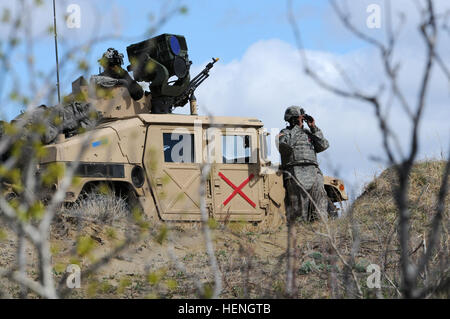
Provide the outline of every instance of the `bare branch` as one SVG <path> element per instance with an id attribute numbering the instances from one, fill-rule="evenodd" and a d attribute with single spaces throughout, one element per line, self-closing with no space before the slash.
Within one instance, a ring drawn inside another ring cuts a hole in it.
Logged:
<path id="1" fill-rule="evenodd" d="M 331 246 L 341 261 L 344 265 L 350 272 L 352 274 L 353 280 L 358 292 L 358 297 L 360 298 L 364 297 L 354 270 L 352 266 L 345 259 L 338 248 L 333 238 L 329 225 L 326 211 L 322 211 L 319 207 L 315 201 L 299 180 L 292 174 L 289 171 L 283 170 L 283 172 L 290 176 L 300 188 L 308 198 L 313 205 L 316 211 L 319 218 L 325 227 L 327 233 L 322 233 L 315 231 L 315 233 L 327 238 Z M 353 247 L 353 252 L 351 252 L 355 254 L 360 244 L 357 243 Z"/>
<path id="2" fill-rule="evenodd" d="M 357 28 L 350 22 L 350 17 L 348 13 L 345 13 L 340 9 L 335 0 L 331 0 L 330 2 L 334 10 L 347 29 L 349 30 L 359 38 L 364 41 L 380 49 L 380 51 L 384 52 L 388 51 L 387 50 L 383 44 L 376 39 L 367 35 L 362 32 Z"/>
<path id="3" fill-rule="evenodd" d="M 215 282 L 212 298 L 217 299 L 221 293 L 222 287 L 222 275 L 217 263 L 217 259 L 216 258 L 212 241 L 210 229 L 208 223 L 208 216 L 206 202 L 206 182 L 209 175 L 210 174 L 211 164 L 203 164 L 200 169 L 201 169 L 200 196 L 200 206 L 202 225 L 202 231 L 205 239 L 206 249 L 207 254 L 209 259 L 210 266 L 214 276 L 214 284 Z"/>

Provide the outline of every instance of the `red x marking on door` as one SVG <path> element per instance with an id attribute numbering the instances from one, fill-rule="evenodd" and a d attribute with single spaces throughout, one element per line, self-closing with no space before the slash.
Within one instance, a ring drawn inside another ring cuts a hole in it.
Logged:
<path id="1" fill-rule="evenodd" d="M 237 194 L 241 195 L 251 206 L 255 208 L 256 204 L 246 195 L 242 192 L 242 188 L 254 177 L 254 174 L 252 174 L 246 179 L 238 186 L 236 186 L 225 176 L 220 172 L 219 171 L 219 176 L 229 185 L 235 190 L 233 192 L 223 203 L 224 206 L 228 204 L 229 201 Z"/>

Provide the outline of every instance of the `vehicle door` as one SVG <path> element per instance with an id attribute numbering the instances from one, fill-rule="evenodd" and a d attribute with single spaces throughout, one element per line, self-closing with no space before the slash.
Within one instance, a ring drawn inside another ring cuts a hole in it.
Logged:
<path id="1" fill-rule="evenodd" d="M 211 171 L 211 177 L 213 201 L 212 205 L 214 218 L 221 220 L 261 221 L 265 213 L 265 206 L 262 200 L 264 196 L 263 181 L 259 174 L 258 151 L 258 147 L 257 132 L 255 128 L 209 128 L 206 133 L 209 158 L 213 163 Z"/>
<path id="2" fill-rule="evenodd" d="M 147 174 L 151 184 L 156 202 L 163 220 L 200 220 L 200 199 L 199 195 L 200 179 L 200 165 L 202 157 L 201 153 L 202 147 L 202 128 L 186 127 L 163 125 L 155 125 L 151 124 L 148 129 L 144 159 Z"/>

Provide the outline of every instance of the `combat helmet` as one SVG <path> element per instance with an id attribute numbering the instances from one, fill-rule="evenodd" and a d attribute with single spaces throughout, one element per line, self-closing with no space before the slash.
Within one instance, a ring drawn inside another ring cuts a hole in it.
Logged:
<path id="1" fill-rule="evenodd" d="M 124 56 L 123 54 L 118 52 L 119 51 L 113 48 L 108 48 L 106 52 L 101 56 L 103 57 L 97 61 L 104 67 L 109 66 L 122 65 Z"/>
<path id="2" fill-rule="evenodd" d="M 284 115 L 284 119 L 285 121 L 289 121 L 293 118 L 296 118 L 303 114 L 305 114 L 304 113 L 303 109 L 298 106 L 291 106 L 287 108 Z"/>

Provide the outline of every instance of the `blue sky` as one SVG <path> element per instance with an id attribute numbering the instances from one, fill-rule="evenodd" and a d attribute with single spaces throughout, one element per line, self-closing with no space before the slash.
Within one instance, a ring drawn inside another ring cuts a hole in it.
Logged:
<path id="1" fill-rule="evenodd" d="M 178 16 L 170 21 L 161 31 L 170 33 L 176 32 L 186 34 L 191 50 L 192 58 L 196 61 L 205 61 L 212 55 L 219 55 L 224 62 L 228 62 L 243 55 L 247 48 L 257 40 L 277 38 L 292 44 L 294 39 L 286 17 L 286 1 L 265 0 L 261 1 L 241 1 L 237 0 L 223 1 L 213 1 L 199 0 L 186 2 L 190 10 L 187 15 Z M 324 26 L 319 18 L 328 8 L 326 1 L 295 1 L 295 7 L 300 13 L 303 6 L 306 16 L 304 22 L 305 27 L 312 31 L 308 33 L 305 41 L 310 48 L 318 48 L 324 45 L 322 37 Z M 141 22 L 146 19 L 147 14 L 143 11 L 135 22 L 129 25 L 130 32 L 139 29 Z M 343 50 L 338 45 L 334 45 L 332 50 Z"/>
<path id="2" fill-rule="evenodd" d="M 287 5 L 285 1 L 264 0 L 258 1 L 244 1 L 232 0 L 222 1 L 195 0 L 180 2 L 188 8 L 187 14 L 177 14 L 161 28 L 159 33 L 173 33 L 186 35 L 192 59 L 197 63 L 208 59 L 214 54 L 220 56 L 223 61 L 228 62 L 243 55 L 247 48 L 257 40 L 276 38 L 290 43 L 294 43 L 291 29 L 286 18 L 287 14 Z M 329 9 L 328 2 L 324 0 L 314 1 L 294 1 L 294 9 L 297 16 L 302 17 L 302 25 L 310 31 L 305 36 L 305 43 L 310 49 L 326 48 L 337 52 L 350 50 L 353 46 L 340 45 L 339 42 L 333 41 L 333 36 L 325 37 L 327 29 L 322 18 Z M 148 29 L 150 15 L 158 16 L 158 10 L 150 10 L 152 2 L 157 6 L 163 1 L 146 1 L 142 0 L 128 1 L 105 1 L 101 0 L 94 2 L 99 9 L 109 5 L 109 10 L 120 10 L 123 29 L 122 34 L 128 37 L 140 36 L 143 30 Z M 125 48 L 128 42 L 112 41 L 111 44 Z M 77 3 L 77 1 L 70 1 L 70 3 Z M 103 24 L 108 25 L 107 20 Z M 80 2 L 83 9 L 85 6 Z"/>
<path id="3" fill-rule="evenodd" d="M 330 149 L 319 156 L 324 172 L 341 176 L 355 193 L 385 167 L 385 163 L 370 158 L 385 158 L 381 146 L 381 136 L 371 108 L 363 103 L 339 98 L 321 89 L 303 73 L 291 26 L 287 21 L 287 1 L 264 0 L 228 1 L 197 0 L 187 1 L 140 0 L 116 1 L 98 0 L 57 0 L 60 60 L 69 49 L 85 43 L 91 37 L 114 34 L 121 39 L 112 39 L 93 44 L 85 55 L 83 50 L 74 53 L 77 57 L 61 70 L 62 94 L 70 93 L 72 81 L 82 73 L 74 67 L 81 56 L 90 64 L 89 75 L 98 71 L 96 61 L 108 47 L 114 47 L 124 53 L 127 45 L 147 39 L 145 33 L 151 24 L 150 16 L 160 17 L 165 6 L 170 9 L 176 4 L 187 6 L 187 14 L 176 14 L 155 33 L 172 33 L 184 35 L 187 39 L 193 74 L 197 72 L 213 57 L 220 58 L 207 81 L 196 92 L 201 111 L 221 115 L 233 115 L 260 118 L 273 135 L 284 126 L 283 114 L 286 107 L 293 104 L 301 105 L 314 116 L 331 144 Z M 311 63 L 326 80 L 340 87 L 346 87 L 335 68 L 336 63 L 351 76 L 355 85 L 365 91 L 372 92 L 385 80 L 376 50 L 353 38 L 340 24 L 327 0 L 293 0 L 293 11 L 302 31 L 304 45 Z M 448 119 L 450 115 L 450 86 L 448 81 L 436 67 L 433 71 L 428 101 L 420 131 L 421 143 L 419 158 L 439 158 L 446 154 L 450 138 Z M 400 85 L 411 104 L 416 100 L 418 83 L 423 67 L 423 43 L 417 28 L 419 16 L 412 0 L 391 1 L 394 27 L 399 21 L 398 12 L 408 16 L 397 46 L 396 59 L 402 66 L 399 78 Z M 30 32 L 35 44 L 36 71 L 50 72 L 51 85 L 55 82 L 54 68 L 55 62 L 53 37 L 44 31 L 53 23 L 51 0 L 44 0 L 44 5 L 32 12 Z M 29 77 L 26 67 L 25 46 L 23 42 L 11 57 L 14 63 L 14 69 L 20 76 L 8 79 L 0 92 L 1 112 L 4 118 L 10 119 L 19 113 L 21 104 L 3 103 L 14 85 L 24 91 L 29 89 Z M 382 28 L 368 29 L 365 23 L 368 15 L 367 6 L 374 3 L 384 9 L 385 2 L 381 0 L 339 0 L 340 5 L 346 3 L 353 22 L 366 33 L 383 41 L 386 33 L 386 19 L 383 11 Z M 399 106 L 394 103 L 388 120 L 405 150 L 408 149 L 409 125 L 406 117 Z M 78 4 L 81 9 L 81 29 L 67 29 L 64 16 L 69 4 Z M 450 41 L 442 34 L 439 43 L 439 49 L 443 60 L 450 66 Z M 13 13 L 17 12 L 17 1 L 0 0 L 0 8 L 9 7 Z M 436 10 L 440 12 L 450 9 L 450 0 L 435 1 Z M 0 23 L 0 40 L 4 42 L 11 30 Z M 35 103 L 53 104 L 56 96 L 53 91 L 50 102 L 45 96 Z M 271 154 L 275 162 L 280 159 L 274 150 Z M 176 109 L 181 113 L 187 113 L 185 109 Z M 36 82 L 43 83 L 39 77 Z"/>
<path id="4" fill-rule="evenodd" d="M 123 52 L 128 44 L 146 39 L 145 32 L 152 23 L 149 16 L 160 17 L 164 7 L 172 8 L 178 5 L 187 6 L 187 14 L 175 14 L 156 33 L 172 33 L 185 35 L 188 42 L 190 56 L 194 65 L 204 63 L 212 57 L 220 57 L 222 63 L 227 63 L 235 59 L 239 59 L 251 45 L 257 41 L 276 38 L 288 43 L 295 44 L 291 28 L 287 20 L 287 3 L 283 1 L 264 0 L 244 1 L 230 0 L 226 1 L 196 0 L 191 1 L 131 0 L 127 1 L 115 0 L 111 1 L 103 0 L 90 1 L 86 0 L 56 0 L 59 41 L 59 55 L 61 60 L 68 48 L 85 43 L 91 37 L 111 34 L 118 32 L 125 40 L 107 40 L 91 46 L 87 59 L 91 67 L 90 72 L 97 71 L 96 61 L 107 48 L 112 46 Z M 361 45 L 358 41 L 344 41 L 330 27 L 323 18 L 329 15 L 330 8 L 326 0 L 310 1 L 293 1 L 294 14 L 301 19 L 301 26 L 309 31 L 303 35 L 306 48 L 329 50 L 336 53 L 344 53 Z M 44 31 L 53 23 L 51 0 L 44 0 L 44 5 L 36 9 L 31 18 L 32 30 L 35 34 L 35 57 L 37 68 L 45 71 L 54 69 L 55 61 L 53 43 L 53 36 Z M 67 9 L 70 4 L 78 4 L 81 9 L 81 28 L 70 29 L 66 26 L 65 19 Z M 63 93 L 70 93 L 70 81 L 75 74 L 71 69 L 61 73 Z M 1 0 L 0 7 L 6 7 L 12 10 L 19 10 L 18 0 L 13 5 L 11 1 Z M 26 77 L 25 63 L 16 63 L 15 68 Z M 0 30 L 3 40 L 10 31 L 3 26 Z M 17 111 L 17 106 L 5 114 L 10 119 Z M 10 92 L 4 90 L 3 97 Z M 20 51 L 23 59 L 23 46 Z"/>

